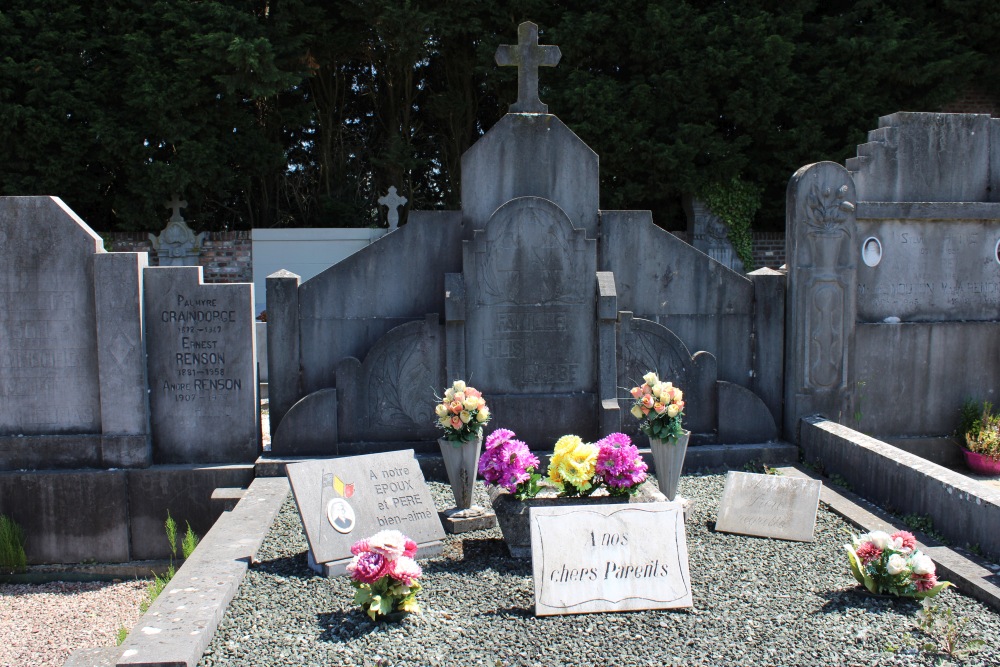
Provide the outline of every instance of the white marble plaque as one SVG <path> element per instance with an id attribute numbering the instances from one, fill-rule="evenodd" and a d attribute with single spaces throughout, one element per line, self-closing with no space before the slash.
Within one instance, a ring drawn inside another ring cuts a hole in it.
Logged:
<path id="1" fill-rule="evenodd" d="M 556 507 L 530 508 L 530 520 L 536 616 L 691 607 L 692 601 L 682 504 L 678 502 L 660 502 L 637 505 L 580 505 Z"/>
<path id="2" fill-rule="evenodd" d="M 717 531 L 806 542 L 812 542 L 822 482 L 816 480 L 729 471 L 727 477 L 716 525 Z"/>

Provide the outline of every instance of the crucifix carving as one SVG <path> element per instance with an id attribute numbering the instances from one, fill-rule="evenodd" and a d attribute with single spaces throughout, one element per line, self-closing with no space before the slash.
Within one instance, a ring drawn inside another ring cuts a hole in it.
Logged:
<path id="1" fill-rule="evenodd" d="M 188 204 L 186 200 L 180 200 L 179 195 L 175 193 L 170 201 L 163 203 L 164 207 L 172 209 L 172 215 L 169 221 L 178 221 L 183 222 L 184 220 L 180 212 L 180 208 L 186 208 Z"/>
<path id="2" fill-rule="evenodd" d="M 501 66 L 518 66 L 518 100 L 508 108 L 511 113 L 548 113 L 548 106 L 541 102 L 538 96 L 538 67 L 543 66 L 553 67 L 558 64 L 562 54 L 558 46 L 538 45 L 538 26 L 531 22 L 524 22 L 518 26 L 518 45 L 502 45 L 498 47 L 495 56 L 496 63 Z"/>
<path id="3" fill-rule="evenodd" d="M 398 195 L 395 186 L 390 186 L 388 190 L 387 194 L 377 200 L 379 204 L 388 207 L 388 223 L 390 231 L 397 229 L 399 216 L 398 209 L 407 203 L 407 198 Z"/>

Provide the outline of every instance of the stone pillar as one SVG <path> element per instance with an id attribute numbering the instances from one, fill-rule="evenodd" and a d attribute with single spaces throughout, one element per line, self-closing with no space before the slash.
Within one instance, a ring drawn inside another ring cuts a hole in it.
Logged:
<path id="1" fill-rule="evenodd" d="M 786 326 L 784 437 L 796 443 L 800 417 L 818 413 L 837 423 L 844 418 L 850 398 L 849 362 L 856 320 L 856 190 L 851 174 L 842 166 L 831 161 L 802 166 L 789 181 L 786 198 L 786 252 L 788 268 Z"/>
<path id="2" fill-rule="evenodd" d="M 687 229 L 691 245 L 727 267 L 741 273 L 745 272 L 742 261 L 737 256 L 728 235 L 728 228 L 725 222 L 717 215 L 702 201 L 692 196 L 687 196 L 684 200 L 684 207 L 687 220 Z"/>
<path id="3" fill-rule="evenodd" d="M 281 420 L 287 412 L 302 396 L 300 360 L 300 337 L 298 291 L 301 277 L 286 270 L 280 270 L 266 277 L 266 297 L 269 326 L 267 348 L 269 411 L 270 429 L 272 437 L 276 434 Z"/>
<path id="4" fill-rule="evenodd" d="M 449 383 L 459 379 L 466 380 L 465 322 L 466 318 L 466 297 L 464 281 L 462 274 L 448 273 L 445 276 L 445 304 L 446 380 Z M 443 391 L 445 388 L 435 388 L 435 391 Z"/>
<path id="5" fill-rule="evenodd" d="M 601 413 L 599 426 L 602 436 L 621 431 L 621 413 L 617 393 L 617 338 L 616 334 L 617 320 L 617 296 L 613 272 L 596 271 L 598 290 L 598 363 L 599 396 Z"/>
<path id="6" fill-rule="evenodd" d="M 753 376 L 750 387 L 767 407 L 777 425 L 782 424 L 783 396 L 786 277 L 784 273 L 768 268 L 762 268 L 747 274 L 753 283 L 754 291 Z"/>
<path id="7" fill-rule="evenodd" d="M 147 389 L 146 349 L 143 316 L 143 272 L 149 263 L 147 253 L 96 253 L 94 257 L 94 279 L 97 337 L 98 370 L 101 404 L 102 462 L 108 467 L 120 468 L 147 467 L 152 463 L 150 432 L 149 396 Z"/>

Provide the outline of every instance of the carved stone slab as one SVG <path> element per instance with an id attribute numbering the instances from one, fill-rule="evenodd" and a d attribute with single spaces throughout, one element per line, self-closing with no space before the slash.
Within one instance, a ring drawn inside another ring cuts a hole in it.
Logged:
<path id="1" fill-rule="evenodd" d="M 816 480 L 787 478 L 781 476 L 757 474 L 730 471 L 727 475 L 725 487 L 716 524 L 717 531 L 805 542 L 812 542 L 822 482 Z"/>
<path id="2" fill-rule="evenodd" d="M 287 464 L 287 473 L 305 530 L 312 557 L 319 564 L 350 558 L 352 544 L 383 530 L 398 530 L 421 545 L 445 539 L 444 534 L 433 500 L 412 450 Z"/>
<path id="3" fill-rule="evenodd" d="M 533 571 L 535 590 L 535 612 L 537 616 L 690 607 L 692 602 L 682 504 L 678 502 L 660 502 L 635 505 L 581 505 L 530 509 Z"/>

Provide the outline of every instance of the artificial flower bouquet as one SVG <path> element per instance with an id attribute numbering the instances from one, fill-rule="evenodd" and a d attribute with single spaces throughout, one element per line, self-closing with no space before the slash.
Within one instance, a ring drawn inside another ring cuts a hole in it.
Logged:
<path id="1" fill-rule="evenodd" d="M 478 470 L 488 484 L 504 488 L 518 500 L 534 497 L 539 491 L 538 482 L 542 475 L 536 471 L 540 468 L 540 462 L 523 441 L 515 439 L 514 431 L 502 428 L 496 430 L 487 437 L 484 444 L 485 450 L 479 461 Z"/>
<path id="2" fill-rule="evenodd" d="M 396 530 L 382 531 L 367 539 L 360 540 L 351 547 L 354 557 L 346 568 L 356 591 L 354 601 L 361 606 L 363 611 L 374 620 L 396 612 L 421 612 L 415 597 L 421 589 L 418 579 L 421 575 L 421 569 L 414 559 L 417 549 L 417 543 Z"/>
<path id="3" fill-rule="evenodd" d="M 644 383 L 631 389 L 630 394 L 635 399 L 630 413 L 641 421 L 639 427 L 647 436 L 664 441 L 675 441 L 683 435 L 682 419 L 684 406 L 683 393 L 679 388 L 673 386 L 671 382 L 662 382 L 655 372 L 649 372 L 643 377 Z"/>
<path id="4" fill-rule="evenodd" d="M 435 410 L 438 426 L 444 430 L 445 438 L 457 446 L 462 443 L 472 441 L 481 436 L 482 428 L 489 420 L 490 413 L 481 392 L 461 380 L 457 380 L 445 392 L 443 398 L 439 398 Z"/>
<path id="5" fill-rule="evenodd" d="M 561 496 L 589 496 L 603 486 L 612 496 L 627 496 L 636 494 L 646 478 L 647 466 L 627 435 L 616 432 L 595 443 L 586 443 L 579 436 L 565 435 L 558 440 L 547 471 L 548 480 L 559 490 Z M 504 488 L 519 500 L 535 497 L 539 492 L 539 461 L 522 441 L 514 439 L 516 434 L 507 429 L 498 429 L 487 438 L 485 451 L 480 461 L 479 470 L 487 483 Z"/>
<path id="6" fill-rule="evenodd" d="M 907 531 L 898 531 L 890 535 L 882 531 L 873 531 L 867 534 L 852 537 L 852 544 L 843 546 L 848 554 L 852 573 L 856 580 L 872 594 L 890 594 L 902 597 L 921 598 L 931 597 L 953 584 L 946 581 L 938 581 L 933 560 L 917 550 L 915 537 Z"/>

